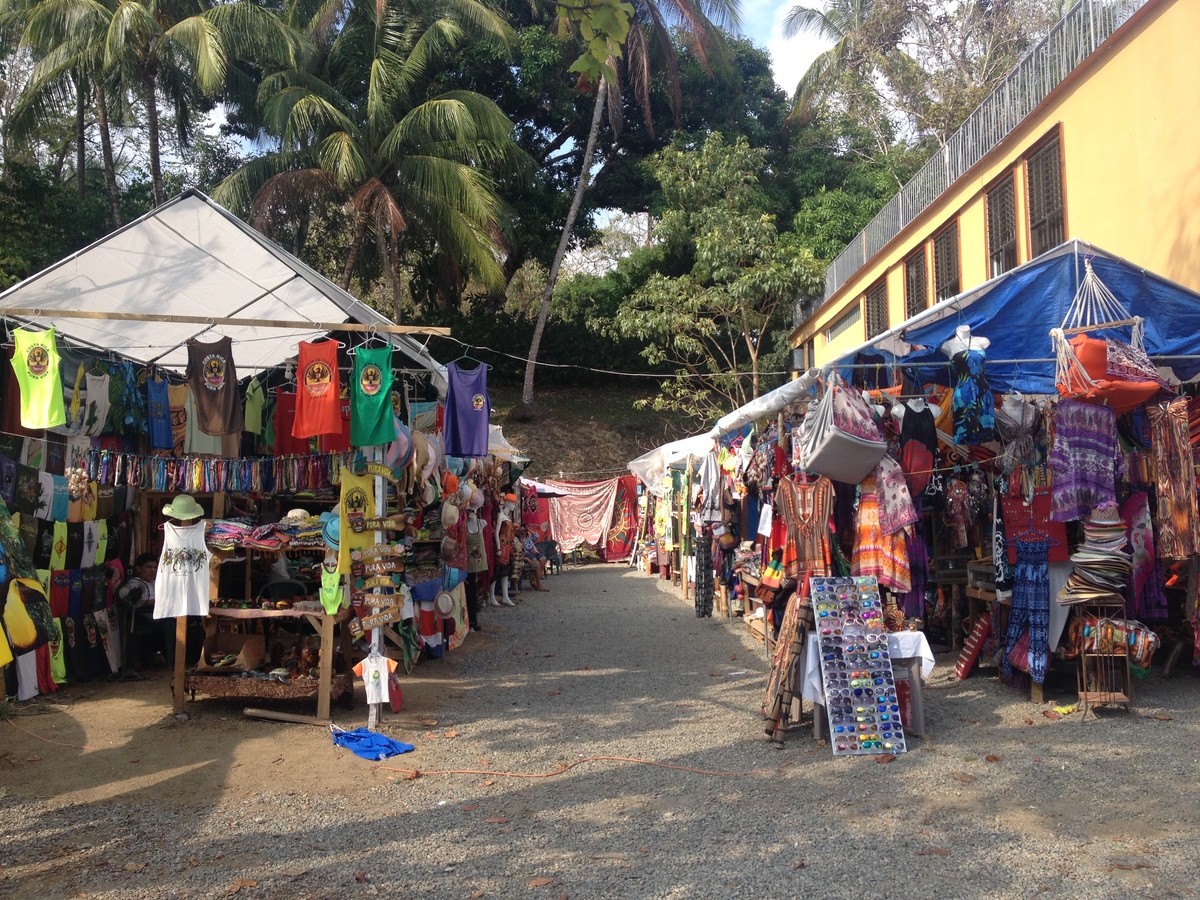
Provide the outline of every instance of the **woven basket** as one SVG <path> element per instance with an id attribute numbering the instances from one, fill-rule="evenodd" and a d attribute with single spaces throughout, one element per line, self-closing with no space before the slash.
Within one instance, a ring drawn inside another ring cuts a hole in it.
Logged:
<path id="1" fill-rule="evenodd" d="M 201 693 L 213 697 L 251 697 L 269 699 L 291 699 L 317 696 L 319 688 L 319 678 L 303 677 L 283 682 L 268 679 L 222 676 L 198 675 L 192 674 L 187 677 L 186 690 L 193 693 Z M 333 675 L 331 681 L 331 699 L 337 699 L 352 689 L 352 682 L 348 674 L 339 673 Z"/>

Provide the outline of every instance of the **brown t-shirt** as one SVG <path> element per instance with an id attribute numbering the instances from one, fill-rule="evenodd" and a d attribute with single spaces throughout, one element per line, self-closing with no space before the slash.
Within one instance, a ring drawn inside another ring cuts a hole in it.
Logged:
<path id="1" fill-rule="evenodd" d="M 231 352 L 231 338 L 224 337 L 214 343 L 188 342 L 189 361 L 187 375 L 198 417 L 197 427 L 205 433 L 212 435 L 241 434 L 243 426 L 243 411 L 238 393 L 237 375 Z"/>

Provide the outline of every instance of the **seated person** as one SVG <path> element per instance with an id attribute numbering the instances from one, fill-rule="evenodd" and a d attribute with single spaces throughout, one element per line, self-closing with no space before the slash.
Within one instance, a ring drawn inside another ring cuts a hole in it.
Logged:
<path id="1" fill-rule="evenodd" d="M 142 553 L 134 561 L 134 573 L 117 589 L 117 598 L 124 610 L 130 624 L 129 629 L 132 645 L 139 658 L 129 662 L 136 662 L 141 668 L 159 652 L 169 662 L 173 659 L 174 643 L 174 619 L 155 620 L 153 615 L 155 600 L 155 582 L 159 561 L 158 557 L 151 553 Z"/>
<path id="2" fill-rule="evenodd" d="M 532 584 L 535 590 L 542 591 L 550 590 L 542 585 L 542 579 L 545 573 L 548 560 L 536 546 L 536 537 L 526 526 L 522 526 L 518 529 L 517 536 L 523 547 L 526 561 Z"/>

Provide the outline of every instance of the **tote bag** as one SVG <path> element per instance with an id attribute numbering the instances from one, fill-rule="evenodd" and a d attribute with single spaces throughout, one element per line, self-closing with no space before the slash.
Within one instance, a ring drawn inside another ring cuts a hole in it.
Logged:
<path id="1" fill-rule="evenodd" d="M 848 388 L 837 375 L 830 378 L 824 394 L 806 417 L 800 457 L 802 467 L 838 482 L 857 484 L 873 472 L 886 451 L 886 446 L 865 403 L 855 391 Z"/>

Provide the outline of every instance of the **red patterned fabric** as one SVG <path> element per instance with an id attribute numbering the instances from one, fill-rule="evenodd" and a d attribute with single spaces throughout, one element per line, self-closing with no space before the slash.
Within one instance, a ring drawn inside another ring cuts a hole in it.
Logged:
<path id="1" fill-rule="evenodd" d="M 550 515 L 551 529 L 555 539 L 564 553 L 586 546 L 598 549 L 604 546 L 607 540 L 619 483 L 619 479 L 614 478 L 603 481 L 587 482 L 546 481 L 546 483 L 564 493 L 563 497 L 550 498 Z"/>
<path id="2" fill-rule="evenodd" d="M 638 531 L 637 476 L 629 475 L 619 477 L 612 519 L 604 554 L 606 560 L 623 560 L 629 556 L 635 545 Z"/>

